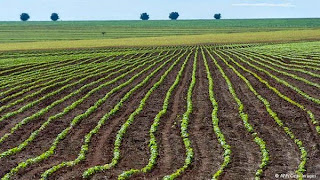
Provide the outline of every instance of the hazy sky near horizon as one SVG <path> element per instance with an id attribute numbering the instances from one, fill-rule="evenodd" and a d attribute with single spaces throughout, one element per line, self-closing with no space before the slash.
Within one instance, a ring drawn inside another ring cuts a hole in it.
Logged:
<path id="1" fill-rule="evenodd" d="M 48 20 L 51 13 L 56 11 L 60 16 L 62 20 L 134 20 L 139 19 L 140 13 L 145 12 L 149 13 L 151 20 L 168 19 L 168 14 L 173 11 L 177 11 L 180 15 L 179 19 L 212 19 L 214 13 L 221 13 L 224 19 L 251 18 L 297 18 L 320 17 L 320 0 L 111 0 L 25 0 L 0 0 L 0 21 L 12 21 L 19 20 L 19 16 L 23 12 L 29 13 L 31 17 L 30 21 L 39 21 Z"/>

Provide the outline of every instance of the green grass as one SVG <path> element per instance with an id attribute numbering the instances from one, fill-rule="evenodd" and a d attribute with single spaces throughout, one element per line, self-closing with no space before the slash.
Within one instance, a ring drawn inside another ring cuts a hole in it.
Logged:
<path id="1" fill-rule="evenodd" d="M 173 35 L 192 35 L 201 34 L 224 33 L 249 32 L 282 30 L 314 28 L 320 28 L 320 19 L 253 19 L 251 20 L 185 20 L 171 21 L 167 20 L 149 21 L 82 21 L 38 22 L 0 22 L 0 43 L 15 42 L 45 41 L 50 40 L 75 40 L 98 39 L 112 39 L 119 38 L 142 37 L 153 37 Z M 104 36 L 100 32 L 107 32 Z"/>
<path id="2" fill-rule="evenodd" d="M 154 37 L 132 38 L 113 39 L 93 40 L 79 40 L 57 41 L 32 42 L 20 43 L 4 43 L 0 44 L 0 51 L 21 50 L 51 49 L 85 48 L 106 47 L 128 47 L 161 46 L 184 45 L 207 44 L 216 44 L 239 43 L 249 43 L 272 42 L 282 42 L 301 41 L 320 40 L 320 30 L 290 30 L 288 31 L 262 32 L 231 33 L 233 34 L 226 33 L 222 34 L 191 35 L 176 36 Z"/>
<path id="3" fill-rule="evenodd" d="M 172 45 L 210 43 L 220 43 L 261 42 L 262 39 L 271 42 L 267 39 L 278 41 L 274 37 L 287 33 L 293 33 L 292 40 L 307 40 L 314 39 L 319 40 L 316 36 L 320 30 L 320 18 L 313 19 L 267 19 L 233 20 L 185 20 L 171 21 L 167 20 L 147 21 L 79 21 L 39 22 L 0 22 L 0 50 L 48 49 L 63 48 L 99 47 L 110 46 L 115 46 Z M 279 40 L 289 41 L 291 38 L 282 38 Z M 310 34 L 306 36 L 305 34 L 306 30 L 310 30 Z M 257 39 L 253 41 L 250 33 L 254 33 L 253 37 Z M 276 33 L 274 34 L 264 34 L 268 32 Z M 241 41 L 234 39 L 239 37 Z M 300 36 L 301 30 L 301 38 L 293 36 Z M 105 35 L 101 34 L 106 31 Z"/>

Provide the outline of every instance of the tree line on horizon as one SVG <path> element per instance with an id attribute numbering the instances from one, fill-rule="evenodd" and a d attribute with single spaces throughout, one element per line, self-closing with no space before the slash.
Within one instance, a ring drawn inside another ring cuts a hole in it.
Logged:
<path id="1" fill-rule="evenodd" d="M 20 16 L 20 20 L 23 21 L 28 21 L 30 19 L 30 15 L 27 13 L 22 13 Z M 169 19 L 173 20 L 177 20 L 179 16 L 179 13 L 177 12 L 171 12 L 169 15 Z M 59 13 L 52 13 L 50 17 L 50 18 L 52 21 L 56 21 L 60 19 L 59 15 L 57 14 Z M 150 17 L 149 14 L 145 12 L 140 15 L 140 19 L 143 20 L 149 20 Z M 221 19 L 221 17 L 222 17 L 220 13 L 216 14 L 214 14 L 214 18 L 217 19 Z"/>
<path id="2" fill-rule="evenodd" d="M 173 20 L 177 20 L 179 16 L 179 13 L 177 12 L 171 12 L 169 15 L 169 19 Z M 143 20 L 149 20 L 150 17 L 148 13 L 144 12 L 146 13 L 142 13 L 140 16 L 140 19 Z M 220 13 L 216 14 L 214 14 L 214 18 L 217 19 L 221 19 L 221 17 L 222 17 Z"/>

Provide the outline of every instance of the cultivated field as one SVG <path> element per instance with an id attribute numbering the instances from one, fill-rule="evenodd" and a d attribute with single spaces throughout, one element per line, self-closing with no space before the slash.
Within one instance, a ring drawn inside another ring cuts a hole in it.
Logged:
<path id="1" fill-rule="evenodd" d="M 144 21 L 70 21 L 48 22 L 0 22 L 0 51 L 24 50 L 55 49 L 95 48 L 100 47 L 136 47 L 159 46 L 167 46 L 209 44 L 222 44 L 265 43 L 303 41 L 309 41 L 320 40 L 320 17 L 313 19 L 262 19 L 232 20 L 228 19 L 216 21 L 217 20 L 188 20 L 170 21 L 166 20 Z"/>
<path id="2" fill-rule="evenodd" d="M 320 41 L 310 42 L 267 44 L 204 45 L 112 48 L 61 50 L 37 50 L 0 52 L 0 178 L 5 179 L 79 179 L 83 178 L 102 179 L 223 179 L 274 179 L 275 174 L 294 173 L 302 179 L 302 175 L 315 175 L 320 179 L 320 125 Z"/>

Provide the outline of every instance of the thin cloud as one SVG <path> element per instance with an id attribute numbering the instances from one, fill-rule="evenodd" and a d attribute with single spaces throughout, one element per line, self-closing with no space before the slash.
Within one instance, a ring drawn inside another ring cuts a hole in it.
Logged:
<path id="1" fill-rule="evenodd" d="M 283 3 L 279 4 L 271 3 L 239 3 L 237 4 L 232 4 L 232 6 L 239 6 L 254 7 L 297 7 L 291 3 Z"/>

